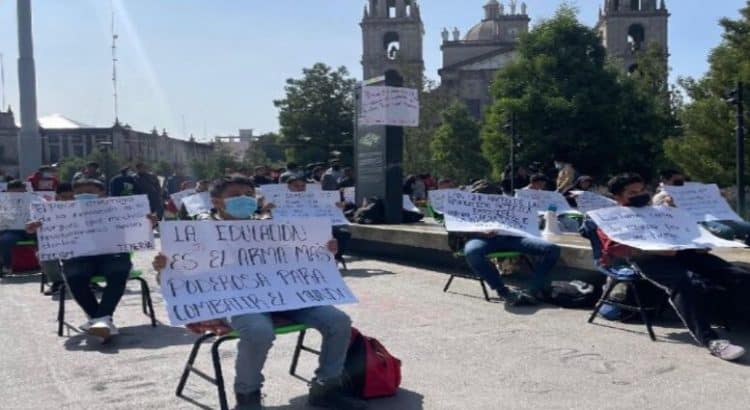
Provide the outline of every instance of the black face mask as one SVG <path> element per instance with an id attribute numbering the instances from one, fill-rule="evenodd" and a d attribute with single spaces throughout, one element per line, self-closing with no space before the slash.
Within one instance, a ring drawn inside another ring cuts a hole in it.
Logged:
<path id="1" fill-rule="evenodd" d="M 674 186 L 684 186 L 685 184 L 685 180 L 676 180 L 671 184 Z"/>
<path id="2" fill-rule="evenodd" d="M 651 195 L 647 192 L 639 194 L 630 198 L 625 206 L 632 207 L 636 207 L 638 208 L 647 206 L 651 199 Z"/>

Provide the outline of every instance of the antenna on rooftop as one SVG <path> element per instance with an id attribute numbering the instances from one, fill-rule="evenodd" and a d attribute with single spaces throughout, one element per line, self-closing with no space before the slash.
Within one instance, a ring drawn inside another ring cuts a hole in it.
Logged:
<path id="1" fill-rule="evenodd" d="M 117 43 L 118 35 L 116 34 L 114 0 L 111 0 L 111 25 L 112 47 L 111 45 L 112 53 L 112 72 L 113 94 L 113 104 L 115 124 L 119 123 L 118 89 L 117 78 Z"/>

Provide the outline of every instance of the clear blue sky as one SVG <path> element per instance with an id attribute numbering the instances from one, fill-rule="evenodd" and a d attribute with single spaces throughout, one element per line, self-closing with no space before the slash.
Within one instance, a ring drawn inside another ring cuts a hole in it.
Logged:
<path id="1" fill-rule="evenodd" d="M 253 128 L 260 132 L 278 130 L 277 112 L 271 100 L 283 97 L 284 79 L 299 76 L 302 69 L 317 62 L 346 66 L 355 77 L 360 78 L 361 34 L 358 26 L 366 0 L 115 0 L 119 41 L 120 118 L 139 129 L 165 128 L 174 136 L 183 136 L 183 115 L 186 132 L 202 139 L 204 135 L 236 134 L 238 128 Z M 33 0 L 35 48 L 40 116 L 57 113 L 88 124 L 106 126 L 112 123 L 110 0 Z M 724 16 L 736 17 L 745 0 L 666 0 L 672 16 L 670 23 L 670 42 L 672 77 L 687 75 L 698 76 L 706 71 L 708 51 L 720 42 L 721 30 L 717 23 Z M 426 32 L 424 42 L 427 76 L 436 79 L 441 60 L 439 47 L 441 27 L 458 27 L 463 33 L 482 18 L 484 0 L 421 0 L 421 5 Z M 0 52 L 4 55 L 8 103 L 18 112 L 17 77 L 17 43 L 14 0 L 0 0 Z M 560 3 L 555 0 L 526 0 L 533 23 L 552 15 Z M 590 25 L 596 22 L 598 6 L 605 0 L 577 0 L 581 20 Z"/>

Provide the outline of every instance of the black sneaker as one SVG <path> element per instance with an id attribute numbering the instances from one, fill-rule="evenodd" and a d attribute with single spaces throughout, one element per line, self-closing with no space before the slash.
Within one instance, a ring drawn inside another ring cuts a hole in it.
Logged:
<path id="1" fill-rule="evenodd" d="M 244 394 L 236 393 L 236 397 L 237 405 L 234 410 L 263 410 L 262 401 L 262 397 L 260 391 L 248 394 Z"/>
<path id="2" fill-rule="evenodd" d="M 47 296 L 51 296 L 58 295 L 60 291 L 62 284 L 61 282 L 55 282 L 48 288 L 44 291 L 44 295 Z"/>
<path id="3" fill-rule="evenodd" d="M 366 402 L 347 395 L 343 390 L 340 379 L 335 379 L 324 382 L 313 380 L 310 385 L 308 404 L 314 407 L 326 408 L 340 410 L 363 410 L 367 408 Z"/>
<path id="4" fill-rule="evenodd" d="M 498 295 L 500 299 L 504 301 L 507 305 L 515 307 L 518 306 L 534 306 L 539 304 L 538 300 L 534 297 L 522 291 L 506 288 L 502 290 L 498 290 Z"/>

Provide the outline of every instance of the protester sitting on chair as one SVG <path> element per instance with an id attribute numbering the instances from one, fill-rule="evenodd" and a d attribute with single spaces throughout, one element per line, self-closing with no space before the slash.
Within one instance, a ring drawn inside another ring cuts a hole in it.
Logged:
<path id="1" fill-rule="evenodd" d="M 743 221 L 738 221 L 725 220 L 721 221 L 706 221 L 701 223 L 705 228 L 713 234 L 721 238 L 729 240 L 739 239 L 743 240 L 746 244 L 750 245 L 750 223 Z M 661 172 L 661 177 L 660 192 L 653 196 L 653 205 L 676 206 L 673 199 L 663 188 L 665 186 L 684 186 L 686 178 L 682 172 L 675 170 L 666 170 Z"/>
<path id="2" fill-rule="evenodd" d="M 345 226 L 333 226 L 333 236 L 338 242 L 338 250 L 335 254 L 335 258 L 339 263 L 344 261 L 343 255 L 348 248 L 348 244 L 351 238 L 351 233 L 347 230 Z M 304 178 L 298 177 L 290 177 L 287 181 L 287 185 L 290 192 L 306 192 L 307 184 Z M 345 204 L 342 202 L 336 204 L 337 207 L 344 209 Z"/>
<path id="3" fill-rule="evenodd" d="M 467 262 L 474 273 L 481 278 L 493 289 L 497 292 L 498 296 L 508 304 L 512 306 L 528 304 L 537 304 L 543 297 L 544 291 L 549 281 L 548 276 L 560 257 L 561 248 L 540 238 L 499 235 L 493 232 L 478 236 L 467 235 L 463 251 Z M 488 259 L 487 255 L 499 252 L 518 252 L 528 255 L 541 257 L 535 265 L 531 284 L 527 290 L 514 290 L 507 287 L 496 269 Z M 538 182 L 546 183 L 546 177 L 542 180 L 532 178 L 531 186 Z"/>
<path id="4" fill-rule="evenodd" d="M 735 360 L 744 355 L 745 351 L 742 347 L 733 345 L 727 340 L 721 340 L 711 326 L 708 318 L 706 300 L 703 290 L 689 274 L 691 272 L 701 278 L 720 285 L 730 285 L 736 278 L 750 273 L 721 259 L 705 251 L 697 250 L 671 251 L 641 251 L 613 241 L 600 229 L 596 230 L 602 245 L 602 257 L 601 262 L 603 266 L 613 266 L 623 260 L 637 267 L 646 279 L 667 293 L 670 303 L 695 340 L 702 346 L 707 347 L 711 354 L 725 360 Z M 609 180 L 608 189 L 620 206 L 631 207 L 646 207 L 652 197 L 646 192 L 643 179 L 638 174 L 624 174 Z"/>
<path id="5" fill-rule="evenodd" d="M 90 319 L 78 328 L 91 335 L 99 337 L 106 341 L 119 333 L 113 321 L 113 315 L 117 306 L 125 291 L 126 285 L 132 266 L 129 253 L 118 253 L 90 256 L 86 256 L 69 259 L 63 262 L 63 271 L 68 287 L 76 301 Z M 106 197 L 106 188 L 103 182 L 97 179 L 79 179 L 73 183 L 74 197 L 76 201 L 86 201 Z M 97 301 L 95 294 L 90 285 L 93 276 L 101 276 L 106 278 L 106 286 L 103 290 L 101 301 Z M 32 222 L 27 225 L 27 232 L 36 232 L 41 226 L 41 222 Z M 153 215 L 147 215 L 155 225 L 157 218 Z"/>
<path id="6" fill-rule="evenodd" d="M 45 290 L 44 294 L 48 296 L 54 295 L 58 293 L 63 282 L 59 261 L 41 261 L 40 263 L 42 271 L 46 277 L 47 281 L 51 283 L 51 287 Z M 71 201 L 75 199 L 72 185 L 66 182 L 62 182 L 57 186 L 55 201 Z"/>
<path id="7" fill-rule="evenodd" d="M 342 373 L 351 335 L 351 320 L 345 313 L 332 306 L 321 306 L 282 313 L 285 318 L 317 329 L 322 334 L 322 345 L 319 366 L 309 392 L 309 405 L 339 409 L 365 409 L 364 402 L 346 396 L 342 390 Z M 275 338 L 271 314 L 246 314 L 232 317 L 228 321 L 232 328 L 240 334 L 236 362 L 235 391 L 239 410 L 261 409 L 261 390 L 264 380 L 262 372 L 268 353 Z M 200 215 L 198 220 L 247 220 L 256 219 L 258 204 L 255 194 L 254 185 L 250 179 L 239 177 L 226 177 L 212 184 L 211 195 L 214 208 L 210 213 Z M 228 332 L 227 324 L 220 319 L 192 324 L 187 327 L 200 332 L 207 330 L 220 334 Z M 166 255 L 160 254 L 154 260 L 154 270 L 162 271 L 167 263 Z M 328 246 L 332 253 L 336 253 L 336 242 L 332 239 Z"/>
<path id="8" fill-rule="evenodd" d="M 19 242 L 33 239 L 33 236 L 28 234 L 23 230 L 5 230 L 0 232 L 0 263 L 3 273 L 11 273 L 11 262 L 12 248 Z M 8 183 L 6 190 L 9 193 L 26 193 L 26 186 L 24 182 L 20 180 L 14 180 Z"/>

